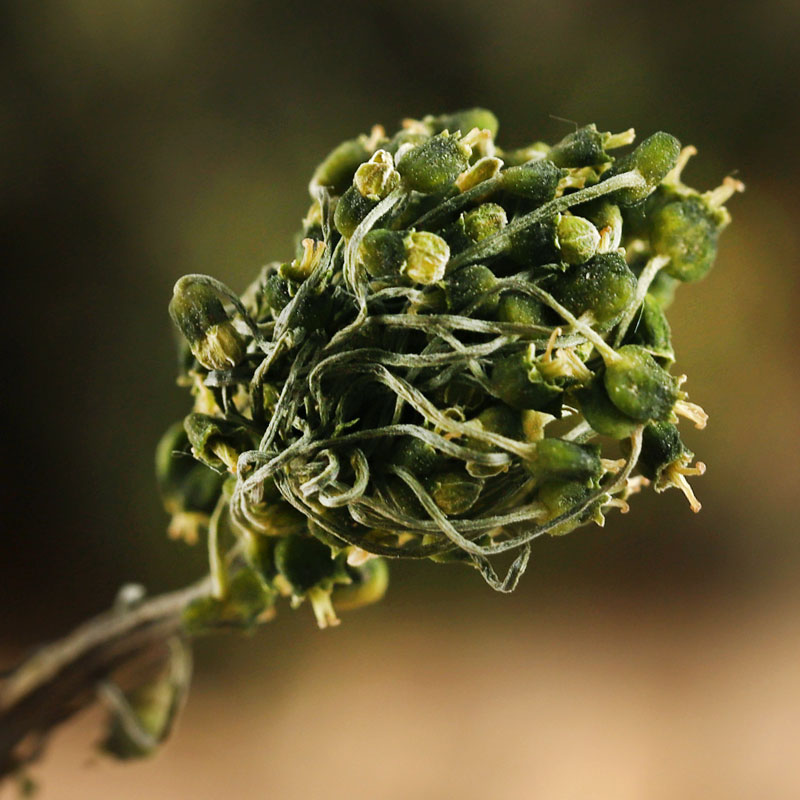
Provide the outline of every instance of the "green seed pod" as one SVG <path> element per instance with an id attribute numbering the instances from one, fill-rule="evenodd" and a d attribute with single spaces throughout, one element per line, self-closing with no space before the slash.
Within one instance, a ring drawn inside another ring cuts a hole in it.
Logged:
<path id="1" fill-rule="evenodd" d="M 239 455 L 254 446 L 252 438 L 244 428 L 229 421 L 198 413 L 190 413 L 183 421 L 194 456 L 214 469 L 226 469 L 235 474 Z"/>
<path id="2" fill-rule="evenodd" d="M 337 229 L 346 239 L 350 238 L 358 226 L 372 209 L 377 205 L 377 201 L 371 200 L 363 196 L 355 187 L 350 186 L 339 199 L 334 212 L 334 223 Z"/>
<path id="3" fill-rule="evenodd" d="M 618 350 L 616 359 L 606 364 L 604 383 L 609 397 L 615 406 L 629 417 L 639 421 L 658 420 L 668 420 L 680 395 L 676 379 L 663 369 L 647 351 L 636 345 L 626 345 Z"/>
<path id="4" fill-rule="evenodd" d="M 483 486 L 483 482 L 471 477 L 464 472 L 448 471 L 432 476 L 427 482 L 427 488 L 438 507 L 447 515 L 457 515 L 465 513 L 474 505 L 481 493 Z"/>
<path id="5" fill-rule="evenodd" d="M 551 481 L 542 485 L 539 489 L 537 499 L 544 505 L 548 513 L 545 521 L 549 521 L 565 513 L 574 509 L 587 500 L 593 489 L 583 481 Z M 597 521 L 600 511 L 599 502 L 590 506 L 578 519 L 563 523 L 547 532 L 554 537 L 567 534 L 584 524 L 593 520 Z"/>
<path id="6" fill-rule="evenodd" d="M 575 396 L 579 403 L 583 415 L 593 430 L 602 435 L 608 436 L 618 440 L 626 439 L 631 436 L 635 429 L 640 423 L 624 414 L 612 403 L 605 388 L 603 377 L 603 371 L 599 371 L 590 383 L 576 392 Z"/>
<path id="7" fill-rule="evenodd" d="M 372 229 L 364 237 L 359 248 L 358 257 L 368 273 L 373 277 L 380 278 L 395 278 L 403 272 L 406 266 L 406 258 L 403 233 L 383 229 Z"/>
<path id="8" fill-rule="evenodd" d="M 334 194 L 341 195 L 350 186 L 357 168 L 370 157 L 371 151 L 367 146 L 367 139 L 363 136 L 343 142 L 332 151 L 328 155 L 316 169 L 312 179 L 311 186 L 322 186 L 327 188 Z"/>
<path id="9" fill-rule="evenodd" d="M 682 443 L 677 427 L 669 422 L 652 422 L 643 429 L 642 448 L 638 464 L 640 470 L 645 477 L 653 481 L 655 492 L 662 492 L 671 487 L 679 488 L 688 500 L 691 508 L 696 514 L 701 507 L 686 477 L 704 475 L 705 465 L 699 462 L 693 467 L 689 466 L 695 455 Z"/>
<path id="10" fill-rule="evenodd" d="M 562 389 L 546 381 L 536 367 L 532 348 L 527 348 L 497 359 L 491 373 L 490 384 L 494 393 L 507 404 L 518 409 L 549 410 L 562 394 Z"/>
<path id="11" fill-rule="evenodd" d="M 560 252 L 560 259 L 570 265 L 582 264 L 594 256 L 600 243 L 600 235 L 596 227 L 586 218 L 565 214 L 560 216 L 557 226 L 557 240 Z"/>
<path id="12" fill-rule="evenodd" d="M 352 610 L 376 603 L 382 599 L 386 592 L 389 582 L 389 567 L 385 558 L 374 557 L 357 566 L 347 566 L 347 574 L 351 580 L 350 584 L 338 585 L 334 587 L 331 597 L 332 602 L 337 609 L 344 611 Z"/>
<path id="13" fill-rule="evenodd" d="M 482 297 L 492 291 L 497 284 L 497 280 L 494 274 L 488 267 L 478 264 L 467 266 L 447 276 L 443 283 L 448 311 L 458 312 L 472 305 Z M 498 293 L 494 293 L 482 300 L 479 305 L 475 308 L 474 313 L 481 315 L 487 315 L 492 313 L 498 308 Z"/>
<path id="14" fill-rule="evenodd" d="M 674 361 L 674 352 L 672 348 L 670 327 L 663 310 L 658 302 L 649 292 L 645 297 L 641 307 L 630 327 L 623 343 L 640 345 L 657 357 L 666 359 L 670 362 Z"/>
<path id="15" fill-rule="evenodd" d="M 413 473 L 418 477 L 423 478 L 431 474 L 442 461 L 442 456 L 436 449 L 422 440 L 415 437 L 401 437 L 390 456 L 389 463 L 394 466 L 406 469 Z"/>
<path id="16" fill-rule="evenodd" d="M 231 579 L 226 596 L 221 599 L 209 596 L 199 598 L 188 605 L 182 615 L 183 627 L 189 635 L 195 636 L 232 628 L 251 631 L 270 616 L 276 597 L 276 593 L 253 568 L 245 567 L 236 572 Z"/>
<path id="17" fill-rule="evenodd" d="M 189 344 L 196 359 L 205 367 L 212 370 L 226 370 L 237 365 L 243 359 L 245 352 L 244 341 L 233 325 L 215 291 L 210 287 L 193 279 L 189 276 L 184 276 L 175 284 L 173 297 L 169 306 L 169 313 Z"/>
<path id="18" fill-rule="evenodd" d="M 574 267 L 562 275 L 558 275 L 551 289 L 551 294 L 574 315 L 579 317 L 587 312 L 591 312 L 596 322 L 603 327 L 610 327 L 633 301 L 637 286 L 636 279 L 623 258 L 618 252 L 598 254 L 585 263 Z"/>
<path id="19" fill-rule="evenodd" d="M 549 325 L 552 318 L 552 312 L 536 298 L 518 291 L 511 291 L 502 293 L 499 299 L 497 317 L 499 321 L 527 325 L 545 326 Z"/>
<path id="20" fill-rule="evenodd" d="M 560 181 L 566 175 L 566 171 L 558 168 L 549 159 L 542 159 L 533 162 L 506 168 L 502 173 L 502 188 L 513 196 L 524 198 L 537 206 L 554 199 Z"/>
<path id="21" fill-rule="evenodd" d="M 384 198 L 400 185 L 400 174 L 395 170 L 392 155 L 385 150 L 377 150 L 368 161 L 360 165 L 354 175 L 353 184 L 360 194 L 369 200 L 378 201 Z"/>
<path id="22" fill-rule="evenodd" d="M 412 231 L 404 237 L 403 242 L 405 250 L 405 266 L 402 272 L 414 282 L 427 285 L 441 281 L 445 274 L 445 270 L 450 257 L 450 251 L 449 246 L 445 240 L 436 234 L 425 231 Z"/>
<path id="23" fill-rule="evenodd" d="M 701 196 L 693 195 L 669 202 L 654 211 L 648 218 L 650 230 L 650 241 L 653 252 L 671 258 L 663 270 L 670 276 L 684 282 L 700 280 L 709 272 L 716 258 L 719 233 L 729 224 L 730 216 L 724 207 L 714 208 Z"/>
<path id="24" fill-rule="evenodd" d="M 546 438 L 536 443 L 535 457 L 525 462 L 525 466 L 534 478 L 543 483 L 551 480 L 567 481 L 590 481 L 601 477 L 603 471 L 599 447 L 592 445 L 581 445 L 555 438 Z"/>
<path id="25" fill-rule="evenodd" d="M 664 132 L 657 132 L 640 143 L 632 152 L 618 160 L 602 177 L 603 180 L 625 172 L 636 171 L 645 179 L 644 186 L 621 189 L 613 193 L 613 199 L 621 205 L 632 205 L 645 199 L 653 192 L 676 163 L 681 150 L 680 143 L 676 138 Z"/>
<path id="26" fill-rule="evenodd" d="M 458 175 L 468 167 L 471 150 L 468 146 L 461 143 L 459 138 L 445 131 L 406 151 L 399 158 L 396 167 L 408 188 L 425 194 L 431 194 L 441 192 L 451 187 Z"/>
<path id="27" fill-rule="evenodd" d="M 463 215 L 465 235 L 473 242 L 478 242 L 501 231 L 507 224 L 507 217 L 504 207 L 494 203 L 484 203 Z"/>
<path id="28" fill-rule="evenodd" d="M 472 108 L 435 117 L 430 116 L 425 118 L 424 122 L 429 125 L 434 133 L 439 133 L 446 130 L 453 131 L 460 131 L 465 134 L 475 128 L 482 130 L 489 130 L 493 138 L 496 138 L 499 128 L 499 123 L 496 116 L 489 110 L 481 108 Z"/>

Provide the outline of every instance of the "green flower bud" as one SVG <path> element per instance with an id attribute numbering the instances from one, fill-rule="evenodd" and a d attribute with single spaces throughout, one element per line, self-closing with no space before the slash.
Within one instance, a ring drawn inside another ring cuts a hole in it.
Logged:
<path id="1" fill-rule="evenodd" d="M 664 132 L 657 132 L 640 143 L 632 152 L 618 160 L 602 177 L 603 180 L 625 172 L 636 171 L 643 177 L 645 182 L 643 186 L 620 189 L 613 193 L 614 200 L 622 205 L 630 205 L 642 201 L 657 187 L 677 162 L 681 150 L 680 143 L 676 138 Z"/>
<path id="2" fill-rule="evenodd" d="M 431 474 L 441 462 L 442 457 L 438 451 L 430 445 L 422 440 L 415 437 L 401 437 L 390 456 L 389 463 L 394 466 L 406 469 L 413 473 L 418 477 L 423 478 Z"/>
<path id="3" fill-rule="evenodd" d="M 199 598 L 190 603 L 184 611 L 182 617 L 183 625 L 188 634 L 193 636 L 215 632 L 219 630 L 233 628 L 250 631 L 271 617 L 276 596 L 275 592 L 253 568 L 245 567 L 236 572 L 231 579 L 226 596 L 221 599 L 209 596 Z"/>
<path id="4" fill-rule="evenodd" d="M 448 471 L 433 476 L 429 479 L 427 488 L 438 507 L 447 515 L 457 515 L 465 513 L 474 505 L 481 493 L 483 486 L 483 482 L 469 476 L 465 472 Z"/>
<path id="5" fill-rule="evenodd" d="M 372 156 L 368 162 L 361 164 L 355 172 L 354 181 L 354 186 L 363 197 L 373 201 L 378 201 L 384 198 L 400 185 L 400 174 L 395 170 L 392 155 L 385 150 L 377 150 Z"/>
<path id="6" fill-rule="evenodd" d="M 594 123 L 580 128 L 564 137 L 560 142 L 552 147 L 548 154 L 548 158 L 559 167 L 577 168 L 601 166 L 613 160 L 605 151 L 633 142 L 634 134 L 633 129 L 617 135 L 606 132 L 599 132 Z"/>
<path id="7" fill-rule="evenodd" d="M 311 603 L 318 625 L 322 628 L 340 623 L 331 603 L 331 593 L 336 583 L 348 583 L 350 579 L 345 570 L 344 557 L 333 558 L 329 547 L 312 536 L 290 535 L 278 541 L 275 548 L 275 563 L 279 576 L 290 591 L 295 605 L 307 598 Z"/>
<path id="8" fill-rule="evenodd" d="M 215 291 L 210 287 L 194 280 L 189 276 L 184 276 L 175 284 L 173 297 L 169 306 L 169 313 L 189 344 L 196 359 L 205 367 L 212 370 L 226 370 L 237 365 L 244 358 L 245 346 L 242 337 L 234 327 Z"/>
<path id="9" fill-rule="evenodd" d="M 236 474 L 238 457 L 243 452 L 253 448 L 254 444 L 252 438 L 244 428 L 229 421 L 198 413 L 191 413 L 184 420 L 185 429 L 195 457 L 214 469 L 226 468 L 232 473 Z"/>
<path id="10" fill-rule="evenodd" d="M 695 456 L 682 442 L 677 428 L 669 422 L 654 422 L 647 425 L 643 432 L 641 455 L 638 464 L 643 475 L 654 482 L 654 487 L 657 492 L 662 492 L 671 487 L 679 488 L 688 500 L 692 510 L 696 513 L 702 509 L 687 480 L 687 476 L 699 476 L 705 473 L 705 465 L 700 461 L 694 467 L 688 466 Z"/>
<path id="11" fill-rule="evenodd" d="M 326 247 L 323 241 L 316 241 L 310 238 L 306 238 L 301 241 L 302 248 L 302 252 L 299 258 L 294 259 L 291 263 L 281 265 L 279 272 L 281 276 L 301 284 L 317 267 L 322 259 Z"/>
<path id="12" fill-rule="evenodd" d="M 444 277 L 446 266 L 450 257 L 450 250 L 446 241 L 438 235 L 425 231 L 416 232 L 412 230 L 405 237 L 403 241 L 405 250 L 406 263 L 403 273 L 414 282 L 424 284 L 430 284 L 438 282 Z"/>
<path id="13" fill-rule="evenodd" d="M 633 300 L 637 286 L 636 279 L 619 252 L 596 254 L 592 259 L 571 269 L 562 275 L 557 276 L 550 293 L 568 310 L 578 318 L 587 312 L 591 312 L 595 320 L 600 326 L 609 327 L 625 310 Z"/>
<path id="14" fill-rule="evenodd" d="M 611 401 L 605 388 L 602 370 L 595 377 L 590 383 L 577 391 L 575 395 L 585 419 L 595 432 L 619 440 L 628 439 L 640 423 L 619 410 Z"/>
<path id="15" fill-rule="evenodd" d="M 344 611 L 352 610 L 376 603 L 382 599 L 386 592 L 389 582 L 389 567 L 385 558 L 374 557 L 357 566 L 347 565 L 347 573 L 351 580 L 349 584 L 335 585 L 331 597 L 332 602 L 337 609 Z"/>
<path id="16" fill-rule="evenodd" d="M 375 126 L 369 139 L 363 135 L 351 140 L 343 142 L 332 151 L 328 155 L 316 169 L 311 182 L 310 191 L 313 197 L 315 187 L 320 186 L 326 187 L 334 194 L 341 195 L 351 184 L 354 174 L 360 165 L 370 157 L 383 133 L 379 126 Z"/>
<path id="17" fill-rule="evenodd" d="M 657 274 L 650 285 L 648 293 L 658 304 L 662 310 L 668 309 L 674 300 L 676 288 L 680 283 L 680 281 L 668 275 L 665 269 L 661 269 Z"/>
<path id="18" fill-rule="evenodd" d="M 494 393 L 507 404 L 518 409 L 550 410 L 562 395 L 562 389 L 546 381 L 536 366 L 534 348 L 531 346 L 495 360 L 491 375 L 490 384 Z"/>
<path id="19" fill-rule="evenodd" d="M 671 362 L 674 361 L 674 354 L 671 343 L 671 333 L 669 325 L 663 310 L 658 302 L 649 292 L 645 297 L 636 317 L 628 330 L 624 343 L 640 345 L 646 349 L 653 355 L 659 358 L 663 358 Z"/>
<path id="20" fill-rule="evenodd" d="M 291 300 L 290 285 L 288 280 L 276 273 L 269 276 L 265 282 L 263 292 L 264 300 L 272 315 L 276 319 Z"/>
<path id="21" fill-rule="evenodd" d="M 507 224 L 507 217 L 504 207 L 494 203 L 484 203 L 463 215 L 464 231 L 472 242 L 478 242 L 501 231 Z"/>
<path id="22" fill-rule="evenodd" d="M 603 471 L 599 447 L 592 445 L 581 445 L 555 438 L 546 438 L 536 443 L 535 457 L 525 462 L 525 466 L 534 478 L 541 482 L 556 480 L 573 481 L 571 480 L 590 481 L 602 477 Z"/>
<path id="23" fill-rule="evenodd" d="M 668 420 L 680 395 L 677 380 L 664 370 L 646 350 L 636 345 L 626 345 L 617 351 L 618 358 L 606 364 L 604 382 L 609 397 L 615 406 L 629 417 L 639 421 L 658 420 Z"/>
<path id="24" fill-rule="evenodd" d="M 499 321 L 526 325 L 549 326 L 552 318 L 552 312 L 536 298 L 518 291 L 511 291 L 502 293 L 499 301 L 497 317 Z"/>
<path id="25" fill-rule="evenodd" d="M 408 188 L 426 194 L 431 194 L 443 191 L 451 187 L 458 175 L 468 167 L 472 149 L 461 143 L 460 138 L 445 131 L 408 150 L 399 156 L 397 163 L 397 169 Z"/>
<path id="26" fill-rule="evenodd" d="M 371 200 L 363 196 L 355 187 L 350 186 L 339 199 L 334 212 L 334 223 L 337 229 L 345 238 L 349 239 L 358 226 L 372 209 L 377 205 L 377 201 Z"/>
<path id="27" fill-rule="evenodd" d="M 547 511 L 545 521 L 549 521 L 565 513 L 574 509 L 587 500 L 593 489 L 584 481 L 551 481 L 542 485 L 539 489 L 537 498 Z M 584 524 L 593 520 L 601 524 L 603 520 L 599 502 L 590 506 L 578 519 L 565 522 L 548 531 L 551 536 L 558 536 L 567 534 Z"/>
<path id="28" fill-rule="evenodd" d="M 655 254 L 667 256 L 671 259 L 663 270 L 672 277 L 684 282 L 696 281 L 706 276 L 713 265 L 717 251 L 719 234 L 730 223 L 730 215 L 721 203 L 727 199 L 726 188 L 732 193 L 741 190 L 742 184 L 729 178 L 721 188 L 705 195 L 691 195 L 678 198 L 655 209 L 648 218 L 651 246 Z"/>
<path id="29" fill-rule="evenodd" d="M 406 255 L 403 234 L 398 232 L 385 229 L 372 229 L 364 237 L 359 248 L 358 256 L 360 261 L 371 276 L 377 278 L 395 278 L 404 272 L 406 265 Z"/>
<path id="30" fill-rule="evenodd" d="M 505 405 L 500 404 L 491 406 L 480 412 L 470 423 L 477 426 L 482 430 L 500 435 L 513 440 L 521 441 L 525 439 L 522 416 L 518 410 Z M 476 447 L 489 447 L 485 444 L 481 442 L 472 445 Z"/>
<path id="31" fill-rule="evenodd" d="M 493 272 L 487 266 L 476 264 L 460 269 L 448 276 L 443 283 L 448 311 L 458 312 L 472 305 L 495 287 L 497 280 Z M 494 293 L 482 301 L 473 311 L 477 314 L 490 314 L 498 307 L 498 294 Z"/>
<path id="32" fill-rule="evenodd" d="M 600 241 L 600 235 L 596 227 L 587 219 L 566 214 L 561 216 L 557 224 L 557 237 L 561 260 L 567 264 L 574 265 L 584 263 L 594 256 L 597 251 Z"/>
<path id="33" fill-rule="evenodd" d="M 566 175 L 566 171 L 558 168 L 549 159 L 542 159 L 533 162 L 506 168 L 502 173 L 502 186 L 504 190 L 513 195 L 528 200 L 534 205 L 538 206 L 553 199 L 562 178 Z"/>
<path id="34" fill-rule="evenodd" d="M 489 110 L 481 108 L 472 108 L 435 117 L 431 116 L 425 118 L 424 122 L 429 125 L 434 133 L 439 133 L 446 130 L 453 131 L 460 131 L 465 134 L 475 128 L 489 131 L 495 139 L 499 129 L 499 123 L 496 116 Z"/>

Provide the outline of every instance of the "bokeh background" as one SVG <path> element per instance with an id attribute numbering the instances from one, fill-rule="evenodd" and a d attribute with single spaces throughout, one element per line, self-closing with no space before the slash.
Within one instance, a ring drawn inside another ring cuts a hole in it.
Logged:
<path id="1" fill-rule="evenodd" d="M 681 290 L 671 312 L 679 369 L 689 374 L 692 397 L 712 414 L 708 429 L 686 437 L 710 470 L 695 484 L 705 509 L 695 517 L 677 492 L 636 497 L 632 513 L 561 539 L 540 541 L 520 589 L 511 597 L 494 595 L 474 573 L 457 567 L 398 563 L 386 602 L 346 617 L 338 630 L 317 632 L 309 608 L 284 612 L 253 639 L 219 638 L 199 643 L 196 684 L 177 736 L 155 760 L 123 767 L 92 757 L 96 712 L 61 730 L 34 776 L 43 780 L 43 798 L 339 798 L 795 798 L 800 796 L 800 580 L 797 327 L 800 196 L 797 187 L 800 7 L 794 2 L 629 4 L 620 2 L 432 0 L 277 3 L 252 0 L 23 0 L 5 5 L 0 30 L 0 214 L 4 231 L 2 534 L 0 541 L 0 666 L 110 604 L 120 583 L 138 579 L 154 592 L 183 585 L 203 571 L 203 554 L 167 540 L 152 476 L 152 451 L 163 428 L 186 412 L 187 398 L 174 384 L 174 342 L 166 307 L 174 281 L 185 272 L 209 272 L 240 291 L 265 261 L 286 258 L 307 202 L 304 188 L 315 164 L 335 144 L 378 123 L 479 104 L 496 110 L 506 145 L 561 138 L 576 122 L 596 121 L 603 130 L 669 131 L 700 149 L 687 177 L 704 189 L 737 170 L 748 191 L 730 203 L 735 224 L 724 234 L 717 268 L 704 283 Z"/>

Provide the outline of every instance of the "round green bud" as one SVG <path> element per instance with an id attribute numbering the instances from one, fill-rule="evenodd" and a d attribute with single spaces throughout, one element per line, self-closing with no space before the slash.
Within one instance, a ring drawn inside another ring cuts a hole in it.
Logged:
<path id="1" fill-rule="evenodd" d="M 438 235 L 425 231 L 416 232 L 412 230 L 404 238 L 403 242 L 405 250 L 405 266 L 402 272 L 414 282 L 428 285 L 442 280 L 450 257 L 450 248 L 446 241 Z"/>
<path id="2" fill-rule="evenodd" d="M 582 445 L 556 438 L 546 438 L 536 443 L 535 454 L 531 459 L 525 462 L 525 468 L 540 482 L 555 480 L 573 481 L 571 480 L 589 481 L 599 478 L 603 472 L 599 447 L 592 445 Z"/>
<path id="3" fill-rule="evenodd" d="M 472 242 L 478 242 L 501 231 L 508 223 L 507 217 L 504 207 L 494 203 L 484 203 L 463 215 L 465 233 Z"/>
<path id="4" fill-rule="evenodd" d="M 427 488 L 437 506 L 447 515 L 457 515 L 465 513 L 474 505 L 481 493 L 483 486 L 483 482 L 471 477 L 464 472 L 448 471 L 432 476 L 427 482 Z"/>
<path id="5" fill-rule="evenodd" d="M 264 284 L 263 293 L 264 301 L 272 316 L 276 319 L 291 299 L 290 286 L 289 281 L 281 275 L 274 273 L 268 277 Z"/>
<path id="6" fill-rule="evenodd" d="M 653 252 L 671 258 L 663 270 L 670 276 L 684 282 L 696 281 L 706 276 L 713 265 L 717 252 L 719 234 L 728 223 L 730 218 L 725 208 L 713 208 L 700 195 L 691 195 L 665 204 L 656 209 L 648 218 L 651 245 Z"/>
<path id="7" fill-rule="evenodd" d="M 575 394 L 584 417 L 595 432 L 619 440 L 626 439 L 632 435 L 639 422 L 624 414 L 611 402 L 605 387 L 601 370 L 588 385 L 578 390 Z"/>
<path id="8" fill-rule="evenodd" d="M 526 325 L 545 326 L 549 325 L 552 317 L 551 311 L 536 298 L 518 291 L 503 292 L 499 300 L 497 315 L 499 321 Z"/>
<path id="9" fill-rule="evenodd" d="M 558 168 L 549 159 L 542 159 L 533 162 L 506 168 L 502 173 L 502 186 L 504 190 L 515 196 L 523 198 L 538 206 L 554 198 L 560 181 L 566 175 L 566 171 Z"/>
<path id="10" fill-rule="evenodd" d="M 647 293 L 639 310 L 625 337 L 624 343 L 640 345 L 657 357 L 673 361 L 674 357 L 671 341 L 671 330 L 662 307 L 652 295 Z"/>
<path id="11" fill-rule="evenodd" d="M 372 209 L 377 205 L 377 201 L 365 198 L 353 185 L 344 192 L 337 202 L 334 214 L 334 223 L 337 229 L 346 239 L 350 238 L 358 226 Z"/>
<path id="12" fill-rule="evenodd" d="M 485 265 L 473 264 L 456 271 L 447 277 L 443 283 L 448 310 L 457 312 L 470 306 L 492 290 L 496 286 L 497 280 L 493 272 Z M 475 310 L 476 313 L 491 314 L 498 306 L 498 293 L 493 293 L 482 300 Z"/>
<path id="13" fill-rule="evenodd" d="M 605 151 L 605 145 L 608 134 L 602 133 L 598 131 L 594 123 L 580 128 L 566 136 L 549 150 L 548 157 L 556 166 L 564 168 L 577 168 L 599 166 L 607 163 L 613 159 Z"/>
<path id="14" fill-rule="evenodd" d="M 573 314 L 579 317 L 588 311 L 592 313 L 596 322 L 603 327 L 607 327 L 617 320 L 634 299 L 637 286 L 636 278 L 628 267 L 623 257 L 617 252 L 598 254 L 588 261 L 572 268 L 562 275 L 558 275 L 551 289 L 552 295 Z"/>
<path id="15" fill-rule="evenodd" d="M 537 498 L 547 510 L 546 521 L 552 520 L 576 508 L 587 500 L 593 489 L 584 481 L 560 481 L 554 480 L 544 484 L 539 488 Z M 555 536 L 564 535 L 571 532 L 580 526 L 592 520 L 598 512 L 600 504 L 592 504 L 578 519 L 565 522 L 548 531 L 550 535 Z"/>
<path id="16" fill-rule="evenodd" d="M 352 583 L 335 586 L 331 596 L 332 602 L 337 609 L 345 611 L 355 609 L 376 603 L 383 598 L 387 590 L 389 582 L 389 567 L 385 558 L 374 557 L 357 566 L 348 565 L 346 569 Z"/>
<path id="17" fill-rule="evenodd" d="M 499 128 L 499 123 L 495 114 L 486 109 L 476 107 L 447 114 L 436 117 L 426 117 L 424 122 L 429 125 L 434 133 L 439 133 L 445 130 L 454 131 L 461 131 L 464 135 L 474 128 L 481 130 L 489 130 L 493 138 L 496 138 Z"/>
<path id="18" fill-rule="evenodd" d="M 385 229 L 372 229 L 364 237 L 359 248 L 358 257 L 368 273 L 373 277 L 382 278 L 397 277 L 402 273 L 406 265 L 406 255 L 403 234 L 398 232 Z"/>
<path id="19" fill-rule="evenodd" d="M 253 439 L 244 428 L 229 421 L 198 413 L 191 413 L 184 419 L 184 425 L 194 456 L 214 469 L 226 469 L 235 474 L 239 455 L 244 451 L 252 449 L 254 445 Z"/>
<path id="20" fill-rule="evenodd" d="M 178 421 L 169 427 L 158 442 L 155 455 L 155 469 L 158 486 L 168 512 L 173 513 L 171 505 L 179 500 L 182 483 L 196 465 L 196 463 L 189 454 L 189 442 L 184 428 L 183 421 Z"/>
<path id="21" fill-rule="evenodd" d="M 384 198 L 400 185 L 400 174 L 395 170 L 392 155 L 385 150 L 377 150 L 371 157 L 369 161 L 360 165 L 354 174 L 354 186 L 362 196 L 370 200 L 378 201 Z"/>
<path id="22" fill-rule="evenodd" d="M 549 410 L 562 394 L 561 388 L 546 382 L 536 366 L 532 348 L 526 348 L 499 358 L 495 362 L 491 373 L 490 384 L 494 393 L 507 404 L 517 409 Z"/>
<path id="23" fill-rule="evenodd" d="M 576 265 L 588 261 L 597 251 L 600 241 L 600 235 L 597 229 L 589 220 L 582 217 L 565 214 L 560 216 L 557 226 L 557 237 L 561 260 L 570 265 Z"/>
<path id="24" fill-rule="evenodd" d="M 518 410 L 502 404 L 498 404 L 489 407 L 480 412 L 471 422 L 485 431 L 498 434 L 510 439 L 521 441 L 525 439 L 522 416 Z"/>
<path id="25" fill-rule="evenodd" d="M 468 167 L 472 149 L 461 143 L 460 138 L 445 131 L 427 140 L 418 146 L 409 149 L 399 157 L 396 168 L 408 188 L 425 194 L 432 194 L 446 190 L 453 184 L 458 175 Z"/>
<path id="26" fill-rule="evenodd" d="M 370 157 L 371 152 L 368 148 L 366 137 L 362 136 L 342 143 L 329 153 L 316 169 L 312 179 L 312 185 L 323 186 L 327 188 L 334 194 L 342 194 L 351 184 L 354 174 L 359 166 Z"/>
<path id="27" fill-rule="evenodd" d="M 234 327 L 215 291 L 208 286 L 185 275 L 175 284 L 173 297 L 169 305 L 169 314 L 186 339 L 197 361 L 209 370 L 226 370 L 237 365 L 243 359 L 245 352 L 244 340 Z"/>
<path id="28" fill-rule="evenodd" d="M 276 545 L 274 554 L 276 570 L 286 580 L 294 595 L 301 596 L 324 581 L 333 579 L 340 567 L 332 557 L 330 548 L 313 536 L 289 535 L 279 540 Z"/>
<path id="29" fill-rule="evenodd" d="M 626 345 L 617 350 L 617 358 L 606 364 L 604 383 L 609 397 L 615 406 L 626 415 L 638 421 L 659 420 L 668 420 L 679 397 L 677 381 L 655 361 L 652 355 L 638 345 Z"/>
<path id="30" fill-rule="evenodd" d="M 613 193 L 613 199 L 621 205 L 629 205 L 637 203 L 648 197 L 676 164 L 681 150 L 680 142 L 676 138 L 665 132 L 657 132 L 640 143 L 632 152 L 618 160 L 601 178 L 606 179 L 625 172 L 637 171 L 645 180 L 644 186 L 621 189 Z"/>
<path id="31" fill-rule="evenodd" d="M 442 458 L 441 454 L 429 444 L 416 437 L 402 437 L 395 447 L 389 459 L 389 464 L 406 469 L 422 479 L 431 474 L 441 462 Z"/>
<path id="32" fill-rule="evenodd" d="M 428 134 L 418 130 L 404 128 L 399 131 L 384 145 L 384 149 L 394 157 L 403 145 L 418 146 L 425 142 L 429 138 Z"/>

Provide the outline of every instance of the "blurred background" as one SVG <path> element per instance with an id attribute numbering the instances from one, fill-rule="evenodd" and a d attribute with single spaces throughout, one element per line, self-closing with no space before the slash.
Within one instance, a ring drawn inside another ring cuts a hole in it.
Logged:
<path id="1" fill-rule="evenodd" d="M 705 190 L 735 171 L 748 189 L 729 203 L 735 222 L 723 236 L 716 270 L 702 283 L 682 290 L 670 312 L 679 370 L 688 374 L 690 395 L 712 415 L 706 432 L 687 429 L 686 440 L 710 469 L 694 485 L 705 508 L 695 517 L 679 493 L 636 496 L 631 513 L 560 539 L 539 540 L 521 588 L 511 597 L 495 595 L 474 572 L 454 566 L 397 563 L 385 602 L 345 617 L 339 629 L 317 632 L 309 607 L 283 612 L 253 639 L 217 638 L 198 643 L 196 684 L 175 739 L 151 762 L 122 766 L 91 756 L 98 716 L 91 713 L 60 731 L 34 775 L 43 781 L 43 798 L 215 798 L 221 797 L 336 798 L 795 798 L 800 796 L 800 540 L 796 513 L 798 470 L 797 274 L 800 239 L 797 159 L 800 4 L 778 0 L 754 4 L 577 2 L 407 0 L 395 5 L 347 0 L 285 4 L 248 0 L 56 0 L 4 4 L 0 32 L 0 215 L 5 233 L 3 507 L 0 547 L 0 668 L 110 604 L 120 583 L 137 579 L 153 593 L 183 585 L 203 572 L 203 552 L 168 540 L 152 474 L 152 451 L 163 429 L 186 412 L 189 398 L 174 385 L 175 348 L 166 308 L 174 281 L 185 272 L 208 272 L 240 291 L 265 261 L 289 258 L 292 237 L 307 206 L 306 185 L 313 168 L 331 147 L 379 122 L 392 129 L 401 118 L 483 104 L 498 113 L 504 146 L 559 139 L 578 121 L 616 132 L 633 125 L 642 137 L 663 128 L 701 151 L 686 173 L 688 181 Z"/>

